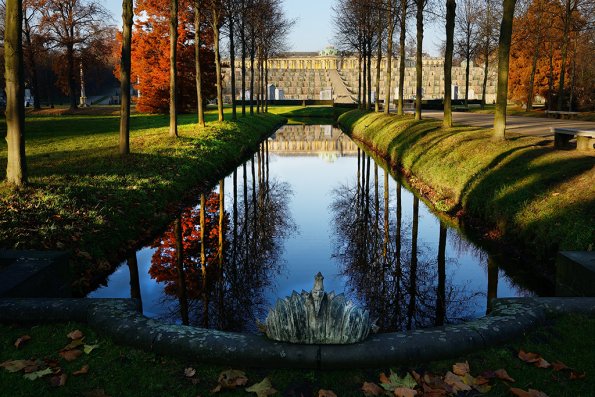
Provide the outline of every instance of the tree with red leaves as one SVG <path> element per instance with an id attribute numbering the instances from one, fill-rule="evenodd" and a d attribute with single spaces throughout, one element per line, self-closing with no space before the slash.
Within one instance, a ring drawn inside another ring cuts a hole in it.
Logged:
<path id="1" fill-rule="evenodd" d="M 136 101 L 137 109 L 142 112 L 159 113 L 166 113 L 169 109 L 169 72 L 170 68 L 169 47 L 169 16 L 170 10 L 169 3 L 157 0 L 137 0 L 135 14 L 144 16 L 136 20 L 132 41 L 132 75 L 140 94 Z M 191 0 L 180 0 L 178 16 L 177 77 L 177 108 L 179 112 L 186 112 L 195 110 L 197 105 L 196 86 L 196 69 L 194 61 L 195 54 L 194 45 L 194 12 Z M 201 25 L 201 46 L 200 55 L 203 98 L 209 99 L 215 97 L 215 75 L 212 31 L 205 25 Z"/>

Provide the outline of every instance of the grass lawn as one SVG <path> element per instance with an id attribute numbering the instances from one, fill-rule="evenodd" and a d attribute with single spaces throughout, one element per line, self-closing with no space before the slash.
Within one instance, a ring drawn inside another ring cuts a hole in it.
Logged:
<path id="1" fill-rule="evenodd" d="M 196 115 L 179 115 L 179 138 L 168 138 L 168 116 L 162 115 L 136 114 L 132 116 L 130 142 L 132 154 L 123 160 L 117 151 L 119 116 L 78 114 L 70 115 L 35 115 L 26 119 L 26 148 L 30 186 L 17 193 L 0 180 L 0 248 L 55 250 L 71 250 L 77 271 L 105 271 L 128 250 L 133 249 L 141 240 L 149 238 L 166 225 L 180 204 L 201 189 L 207 188 L 257 148 L 258 143 L 286 121 L 284 117 L 272 114 L 239 117 L 237 122 L 216 122 L 216 113 L 210 110 L 207 114 L 207 128 L 197 129 Z M 0 139 L 0 169 L 5 170 L 7 153 L 5 139 Z"/>
<path id="2" fill-rule="evenodd" d="M 441 121 L 431 120 L 416 121 L 410 116 L 402 117 L 352 111 L 342 116 L 338 122 L 357 139 L 366 142 L 373 150 L 410 174 L 420 190 L 431 188 L 430 199 L 437 209 L 482 220 L 500 233 L 494 237 L 507 237 L 529 247 L 538 259 L 552 259 L 558 250 L 589 250 L 594 241 L 595 207 L 595 155 L 573 150 L 554 150 L 552 142 L 534 137 L 516 137 L 503 142 L 493 142 L 491 130 L 458 126 L 448 129 L 442 128 Z"/>
<path id="3" fill-rule="evenodd" d="M 39 395 L 48 396 L 78 396 L 101 389 L 109 396 L 208 396 L 216 385 L 220 373 L 231 368 L 209 365 L 200 362 L 200 358 L 185 360 L 157 355 L 122 346 L 81 324 L 58 324 L 28 327 L 0 325 L 0 363 L 11 360 L 40 360 L 37 370 L 42 370 L 50 364 L 58 367 L 67 375 L 64 386 L 51 386 L 52 375 L 35 380 L 24 379 L 23 372 L 12 373 L 0 368 L 0 389 L 3 395 L 15 397 Z M 509 387 L 540 390 L 551 396 L 590 396 L 595 387 L 595 360 L 592 354 L 595 349 L 595 340 L 592 332 L 595 327 L 595 318 L 584 316 L 563 316 L 542 328 L 506 345 L 446 361 L 419 364 L 402 367 L 397 362 L 393 368 L 371 368 L 356 370 L 331 371 L 233 368 L 246 371 L 247 385 L 252 385 L 268 377 L 280 396 L 317 396 L 320 389 L 332 390 L 339 396 L 363 396 L 361 389 L 363 382 L 379 382 L 379 373 L 393 370 L 404 376 L 407 371 L 413 370 L 421 374 L 428 373 L 444 376 L 454 363 L 468 361 L 471 375 L 477 376 L 487 371 L 505 369 L 515 382 L 506 382 L 494 379 L 489 382 L 493 387 L 485 396 L 510 396 Z M 57 353 L 71 341 L 65 336 L 76 328 L 85 334 L 84 344 L 100 345 L 88 354 L 84 354 L 69 363 Z M 586 374 L 583 379 L 570 380 L 570 370 L 556 372 L 552 368 L 544 369 L 521 361 L 517 356 L 520 349 L 540 354 L 548 362 L 559 361 L 574 369 L 576 375 Z M 237 390 L 220 392 L 224 396 L 251 396 L 240 386 Z M 32 337 L 18 349 L 14 346 L 15 341 L 24 335 Z M 76 376 L 72 373 L 88 365 L 88 373 Z M 186 367 L 197 371 L 191 378 L 184 375 Z"/>

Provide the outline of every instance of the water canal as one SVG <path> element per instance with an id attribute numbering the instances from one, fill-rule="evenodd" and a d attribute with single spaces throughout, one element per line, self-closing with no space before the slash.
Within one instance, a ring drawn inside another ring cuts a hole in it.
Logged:
<path id="1" fill-rule="evenodd" d="M 183 210 L 166 231 L 149 246 L 143 247 L 118 267 L 105 284 L 87 296 L 97 298 L 140 297 L 145 315 L 174 323 L 183 323 L 235 331 L 255 331 L 277 299 L 303 289 L 311 290 L 315 273 L 322 271 L 326 290 L 344 294 L 369 309 L 384 332 L 452 323 L 485 315 L 492 297 L 531 296 L 531 292 L 511 280 L 496 265 L 488 253 L 468 241 L 459 231 L 444 224 L 417 198 L 338 129 L 330 125 L 287 125 L 278 130 L 252 157 L 207 194 L 196 198 L 196 203 Z"/>

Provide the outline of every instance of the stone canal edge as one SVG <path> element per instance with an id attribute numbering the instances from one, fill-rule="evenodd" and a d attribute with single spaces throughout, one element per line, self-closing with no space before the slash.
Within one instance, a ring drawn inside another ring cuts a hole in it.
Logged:
<path id="1" fill-rule="evenodd" d="M 129 299 L 54 299 L 15 298 L 0 300 L 0 323 L 44 323 L 72 321 L 86 323 L 97 331 L 112 338 L 119 343 L 162 354 L 208 363 L 250 367 L 314 368 L 323 369 L 379 367 L 452 358 L 478 350 L 498 345 L 516 338 L 545 321 L 549 315 L 568 313 L 580 313 L 595 314 L 595 298 L 518 298 L 494 299 L 493 311 L 485 317 L 460 324 L 412 331 L 373 335 L 363 342 L 349 345 L 304 345 L 274 342 L 264 336 L 220 331 L 180 325 L 171 325 L 144 316 L 138 311 L 136 301 Z"/>

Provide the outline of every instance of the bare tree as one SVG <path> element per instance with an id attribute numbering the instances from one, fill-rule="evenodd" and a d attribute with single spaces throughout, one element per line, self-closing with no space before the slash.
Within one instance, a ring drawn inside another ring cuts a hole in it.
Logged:
<path id="1" fill-rule="evenodd" d="M 47 0 L 41 9 L 42 17 L 41 22 L 42 30 L 50 43 L 65 50 L 68 92 L 70 99 L 70 109 L 77 109 L 76 97 L 77 89 L 77 70 L 76 53 L 80 53 L 86 45 L 104 33 L 109 27 L 105 24 L 111 20 L 109 12 L 95 0 Z"/>
<path id="2" fill-rule="evenodd" d="M 206 0 L 207 4 L 206 9 L 209 15 L 208 17 L 213 33 L 213 38 L 215 58 L 216 72 L 217 101 L 218 109 L 218 121 L 224 121 L 222 86 L 221 63 L 220 48 L 220 30 L 224 22 L 225 12 L 225 8 L 222 0 Z"/>
<path id="3" fill-rule="evenodd" d="M 499 16 L 500 13 L 495 0 L 484 0 L 483 6 L 479 13 L 480 17 L 479 20 L 478 55 L 483 61 L 484 76 L 483 77 L 481 104 L 482 108 L 485 107 L 486 101 L 486 94 L 490 60 L 492 57 L 497 47 L 497 30 Z"/>
<path id="4" fill-rule="evenodd" d="M 462 6 L 456 16 L 456 40 L 455 45 L 458 55 L 465 60 L 465 106 L 468 106 L 469 92 L 469 85 L 470 67 L 472 60 L 475 56 L 476 52 L 478 35 L 480 10 L 478 3 L 474 0 L 462 0 Z"/>
<path id="5" fill-rule="evenodd" d="M 7 178 L 7 183 L 19 189 L 27 183 L 27 172 L 25 152 L 24 123 L 24 76 L 22 38 L 22 23 L 23 17 L 21 0 L 7 0 L 4 38 L 4 43 L 6 94 L 7 102 L 6 108 L 7 142 L 8 147 Z"/>
<path id="6" fill-rule="evenodd" d="M 400 22 L 399 20 L 400 28 L 400 36 L 399 41 L 400 45 L 399 56 L 399 79 L 398 96 L 398 100 L 397 115 L 404 115 L 404 107 L 403 109 L 404 95 L 405 67 L 406 47 L 406 22 L 408 11 L 408 0 L 400 0 Z"/>

